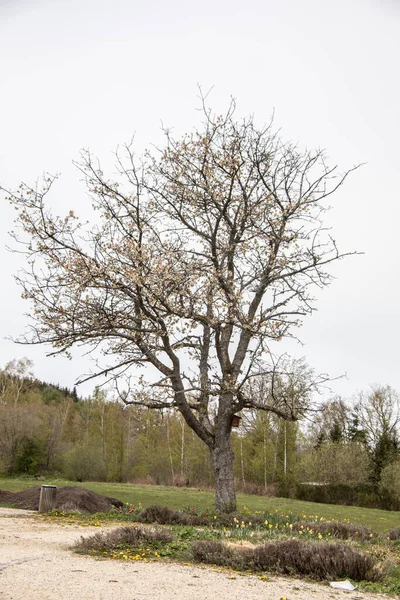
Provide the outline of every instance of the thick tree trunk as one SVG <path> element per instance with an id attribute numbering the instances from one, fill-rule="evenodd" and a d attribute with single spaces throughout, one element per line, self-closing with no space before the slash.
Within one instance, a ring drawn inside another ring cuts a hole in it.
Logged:
<path id="1" fill-rule="evenodd" d="M 236 496 L 235 491 L 233 465 L 234 455 L 230 445 L 230 440 L 228 436 L 228 439 L 217 445 L 219 446 L 211 449 L 211 455 L 215 481 L 216 491 L 216 508 L 218 512 L 229 513 L 236 510 Z"/>

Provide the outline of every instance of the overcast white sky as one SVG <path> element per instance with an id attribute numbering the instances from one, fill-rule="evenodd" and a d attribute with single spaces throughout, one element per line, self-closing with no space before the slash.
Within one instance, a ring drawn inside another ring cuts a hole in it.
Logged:
<path id="1" fill-rule="evenodd" d="M 51 199 L 58 215 L 72 208 L 84 215 L 87 200 L 72 161 L 83 147 L 89 147 L 107 164 L 112 165 L 112 151 L 135 133 L 139 151 L 152 142 L 161 142 L 160 121 L 183 133 L 198 121 L 197 82 L 205 89 L 215 85 L 209 101 L 216 112 L 225 109 L 231 95 L 237 98 L 239 116 L 254 113 L 260 126 L 273 114 L 285 140 L 298 141 L 302 147 L 326 147 L 332 163 L 338 163 L 343 170 L 361 162 L 367 162 L 331 200 L 334 207 L 329 217 L 340 249 L 365 251 L 365 255 L 342 260 L 334 269 L 337 280 L 319 296 L 318 311 L 306 320 L 300 336 L 305 345 L 294 350 L 298 356 L 305 355 L 315 370 L 348 377 L 332 384 L 333 391 L 348 396 L 375 383 L 389 384 L 400 391 L 399 343 L 400 339 L 399 222 L 400 61 L 400 0 L 246 0 L 159 1 L 153 0 L 0 0 L 0 184 L 14 188 L 22 180 L 30 184 L 44 171 L 63 174 Z M 0 368 L 10 359 L 26 356 L 33 360 L 35 374 L 42 379 L 71 387 L 76 379 L 87 367 L 82 360 L 47 359 L 45 347 L 20 347 L 4 338 L 23 332 L 29 307 L 22 299 L 12 277 L 22 260 L 6 251 L 7 233 L 12 227 L 14 213 L 4 200 L 0 205 L 1 265 Z M 92 386 L 81 389 L 87 394 Z"/>

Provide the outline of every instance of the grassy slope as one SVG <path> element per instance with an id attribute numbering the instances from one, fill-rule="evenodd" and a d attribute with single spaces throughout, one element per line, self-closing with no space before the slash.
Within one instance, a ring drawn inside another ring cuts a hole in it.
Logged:
<path id="1" fill-rule="evenodd" d="M 0 490 L 18 491 L 45 483 L 61 486 L 70 485 L 79 485 L 100 494 L 111 496 L 135 505 L 140 503 L 145 507 L 151 504 L 159 504 L 175 509 L 179 509 L 189 506 L 199 509 L 214 509 L 214 496 L 212 492 L 198 489 L 143 485 L 96 482 L 87 482 L 81 483 L 52 479 L 41 482 L 32 479 L 20 478 L 22 479 L 0 478 Z M 300 515 L 312 515 L 337 520 L 348 520 L 354 523 L 365 525 L 380 533 L 400 525 L 400 512 L 344 506 L 321 504 L 283 498 L 265 497 L 237 494 L 238 512 L 242 513 L 245 509 L 252 513 L 256 511 L 268 511 L 291 512 Z"/>

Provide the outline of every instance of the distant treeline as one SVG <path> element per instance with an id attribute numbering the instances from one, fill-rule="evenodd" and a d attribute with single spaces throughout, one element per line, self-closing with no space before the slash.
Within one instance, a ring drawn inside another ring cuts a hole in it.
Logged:
<path id="1" fill-rule="evenodd" d="M 92 480 L 153 483 L 162 485 L 199 486 L 212 487 L 213 481 L 208 449 L 185 423 L 181 415 L 172 410 L 156 411 L 141 407 L 129 406 L 108 398 L 104 391 L 96 389 L 90 398 L 80 398 L 76 390 L 45 383 L 33 378 L 27 362 L 11 361 L 0 373 L 0 471 L 12 475 L 55 475 L 78 481 Z M 237 488 L 250 493 L 288 495 L 319 502 L 355 504 L 400 510 L 400 454 L 398 441 L 399 397 L 390 387 L 376 387 L 350 404 L 339 398 L 328 401 L 324 410 L 311 423 L 301 424 L 288 422 L 267 413 L 244 413 L 239 427 L 234 430 L 232 440 Z"/>

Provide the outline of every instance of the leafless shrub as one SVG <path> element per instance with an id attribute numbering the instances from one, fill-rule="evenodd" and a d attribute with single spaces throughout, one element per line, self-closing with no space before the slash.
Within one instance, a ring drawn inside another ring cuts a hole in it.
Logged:
<path id="1" fill-rule="evenodd" d="M 168 524 L 173 525 L 190 525 L 194 526 L 205 525 L 209 524 L 209 518 L 197 515 L 193 515 L 182 512 L 175 511 L 166 507 L 158 505 L 151 505 L 142 511 L 139 517 L 140 521 L 148 523 Z"/>
<path id="2" fill-rule="evenodd" d="M 344 540 L 347 539 L 357 539 L 363 541 L 367 540 L 371 538 L 377 537 L 377 533 L 373 530 L 362 525 L 357 525 L 352 523 L 331 521 L 321 522 L 316 522 L 298 521 L 292 524 L 292 531 L 308 530 L 307 528 L 315 533 L 320 533 L 325 536 L 329 533 L 333 536 Z"/>
<path id="3" fill-rule="evenodd" d="M 192 546 L 192 555 L 197 561 L 231 567 L 237 569 L 254 569 L 258 571 L 275 571 L 285 574 L 296 574 L 305 575 L 318 579 L 327 579 L 347 577 L 357 581 L 363 580 L 378 581 L 384 577 L 384 571 L 376 566 L 371 556 L 358 552 L 351 548 L 341 544 L 329 543 L 303 542 L 296 540 L 270 543 L 253 548 L 243 547 L 232 547 L 217 541 L 197 541 Z"/>
<path id="4" fill-rule="evenodd" d="M 176 511 L 164 506 L 156 505 L 151 505 L 142 511 L 138 517 L 141 522 L 176 525 L 205 526 L 210 524 L 210 517 Z M 243 520 L 243 515 L 227 514 L 217 514 L 217 516 L 211 521 L 214 527 L 234 527 L 237 522 Z M 252 525 L 262 525 L 265 519 L 262 517 L 251 516 L 251 521 Z"/>
<path id="5" fill-rule="evenodd" d="M 390 530 L 387 534 L 387 538 L 388 536 L 390 540 L 395 541 L 400 540 L 400 526 Z"/>
<path id="6" fill-rule="evenodd" d="M 105 532 L 99 532 L 86 538 L 81 537 L 80 541 L 76 542 L 73 547 L 76 550 L 93 550 L 97 551 L 112 550 L 122 545 L 128 545 L 134 547 L 139 546 L 146 541 L 147 543 L 156 542 L 169 543 L 174 539 L 171 533 L 160 528 L 155 529 L 146 528 L 141 526 L 131 527 L 121 527 Z"/>
<path id="7" fill-rule="evenodd" d="M 383 577 L 383 573 L 376 569 L 374 561 L 370 555 L 361 553 L 345 545 L 333 543 L 325 543 L 321 544 L 310 542 L 302 542 L 295 539 L 283 542 L 263 545 L 254 549 L 254 566 L 260 570 L 268 569 L 276 567 L 281 572 L 287 574 L 293 573 L 307 575 L 320 579 L 328 579 L 346 577 L 359 581 L 364 580 L 377 581 Z"/>
<path id="8" fill-rule="evenodd" d="M 187 487 L 188 485 L 188 478 L 182 475 L 175 475 L 173 479 L 173 485 L 176 487 Z"/>
<path id="9" fill-rule="evenodd" d="M 169 508 L 164 506 L 156 505 L 150 505 L 141 512 L 139 517 L 140 521 L 148 523 L 171 524 L 180 524 L 185 525 L 190 524 L 190 515 L 184 513 L 180 513 Z"/>
<path id="10" fill-rule="evenodd" d="M 253 548 L 243 547 L 229 546 L 220 541 L 204 540 L 192 543 L 191 551 L 193 558 L 198 561 L 205 563 L 231 567 L 237 569 L 249 569 L 252 561 L 253 552 Z"/>

